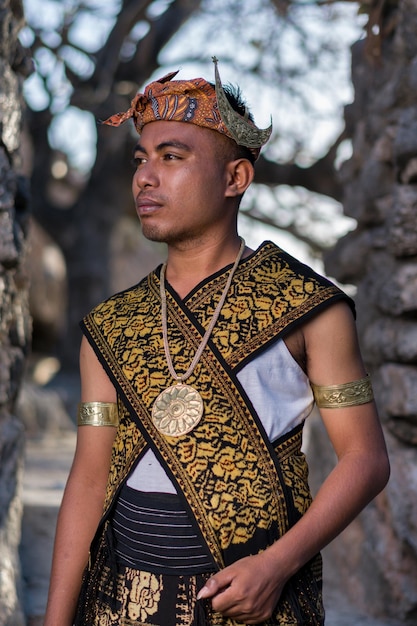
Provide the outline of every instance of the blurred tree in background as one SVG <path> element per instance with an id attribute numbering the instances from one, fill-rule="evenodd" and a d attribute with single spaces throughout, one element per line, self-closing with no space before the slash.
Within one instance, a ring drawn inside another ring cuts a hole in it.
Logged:
<path id="1" fill-rule="evenodd" d="M 246 4 L 235 0 L 26 0 L 26 27 L 21 34 L 21 42 L 32 50 L 36 70 L 24 85 L 28 107 L 26 127 L 30 147 L 27 168 L 31 173 L 33 216 L 41 230 L 44 270 L 43 281 L 33 281 L 34 350 L 57 350 L 63 367 L 77 367 L 79 336 L 78 321 L 91 307 L 114 291 L 136 282 L 155 265 L 162 251 L 141 238 L 130 192 L 132 170 L 129 166 L 135 136 L 129 124 L 115 130 L 96 123 L 115 112 L 125 110 L 139 87 L 167 72 L 181 67 L 180 77 L 213 76 L 212 55 L 219 57 L 222 81 L 240 84 L 259 126 L 267 126 L 272 115 L 274 127 L 273 138 L 257 164 L 256 183 L 243 205 L 241 229 L 249 244 L 257 227 L 275 229 L 278 242 L 285 248 L 285 232 L 303 244 L 306 256 L 317 257 L 353 224 L 341 215 L 341 187 L 337 175 L 338 162 L 350 149 L 343 125 L 342 106 L 350 100 L 350 44 L 360 37 L 362 25 L 356 3 L 300 3 L 283 0 L 257 0 Z M 47 327 L 42 329 L 42 313 L 51 301 L 51 292 L 62 304 L 67 321 L 53 330 L 46 313 Z M 54 279 L 66 275 L 67 292 L 53 290 Z M 59 338 L 59 348 L 45 340 L 49 328 L 53 343 Z M 52 276 L 48 293 L 47 272 Z"/>

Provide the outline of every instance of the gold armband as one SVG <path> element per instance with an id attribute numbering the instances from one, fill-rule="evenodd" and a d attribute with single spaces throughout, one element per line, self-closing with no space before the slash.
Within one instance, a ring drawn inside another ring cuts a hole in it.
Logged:
<path id="1" fill-rule="evenodd" d="M 78 404 L 78 417 L 77 422 L 78 426 L 86 425 L 99 426 L 109 426 L 118 427 L 119 423 L 118 412 L 116 403 L 98 402 L 86 402 Z"/>
<path id="2" fill-rule="evenodd" d="M 311 384 L 315 401 L 319 408 L 341 408 L 359 405 L 367 403 L 373 400 L 373 393 L 370 376 L 368 375 L 362 379 L 343 384 L 324 386 Z"/>

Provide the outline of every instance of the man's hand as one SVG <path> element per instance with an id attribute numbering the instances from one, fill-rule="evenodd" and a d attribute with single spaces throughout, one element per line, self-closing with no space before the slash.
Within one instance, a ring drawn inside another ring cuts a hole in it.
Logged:
<path id="1" fill-rule="evenodd" d="M 210 598 L 213 609 L 227 617 L 233 618 L 246 624 L 257 624 L 270 618 L 281 594 L 284 585 L 286 581 L 284 576 L 280 575 L 273 560 L 266 551 L 257 555 L 243 558 L 217 573 L 208 580 L 198 595 L 198 599 Z"/>

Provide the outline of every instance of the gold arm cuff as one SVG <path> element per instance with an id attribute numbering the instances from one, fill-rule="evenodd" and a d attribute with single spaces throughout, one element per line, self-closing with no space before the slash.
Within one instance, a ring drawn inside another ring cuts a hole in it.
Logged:
<path id="1" fill-rule="evenodd" d="M 87 402 L 78 404 L 78 417 L 77 422 L 78 426 L 88 425 L 97 426 L 109 426 L 118 427 L 119 423 L 118 411 L 116 403 L 96 402 Z"/>
<path id="2" fill-rule="evenodd" d="M 354 406 L 364 404 L 372 401 L 374 397 L 370 378 L 368 374 L 367 376 L 359 380 L 337 385 L 324 386 L 311 384 L 315 401 L 319 408 L 340 408 Z"/>

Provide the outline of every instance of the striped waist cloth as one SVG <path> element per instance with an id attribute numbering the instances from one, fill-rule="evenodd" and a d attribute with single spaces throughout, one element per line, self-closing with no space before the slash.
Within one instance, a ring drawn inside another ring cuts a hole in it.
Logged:
<path id="1" fill-rule="evenodd" d="M 210 553 L 194 529 L 187 511 L 184 508 L 178 496 L 170 494 L 152 493 L 141 492 L 124 485 L 119 495 L 112 522 L 115 546 L 118 563 L 135 569 L 167 574 L 186 575 L 215 571 Z"/>

